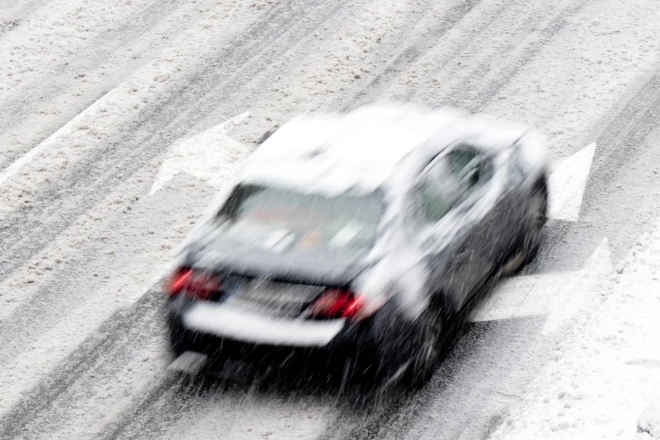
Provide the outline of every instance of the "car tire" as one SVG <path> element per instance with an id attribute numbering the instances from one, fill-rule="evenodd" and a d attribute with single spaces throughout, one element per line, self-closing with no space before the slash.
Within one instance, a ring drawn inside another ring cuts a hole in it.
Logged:
<path id="1" fill-rule="evenodd" d="M 542 240 L 543 228 L 547 220 L 548 200 L 548 195 L 546 179 L 545 176 L 535 184 L 529 197 L 529 201 L 527 211 L 525 214 L 525 225 L 522 229 L 523 233 L 519 239 L 519 243 L 515 251 L 505 264 L 505 275 L 515 275 L 519 273 L 531 262 L 535 259 L 539 252 Z"/>
<path id="2" fill-rule="evenodd" d="M 423 312 L 417 320 L 416 331 L 414 337 L 414 351 L 403 376 L 403 384 L 410 389 L 419 389 L 426 385 L 433 375 L 443 349 L 443 343 L 446 330 L 445 324 L 446 322 L 440 307 L 430 306 Z"/>

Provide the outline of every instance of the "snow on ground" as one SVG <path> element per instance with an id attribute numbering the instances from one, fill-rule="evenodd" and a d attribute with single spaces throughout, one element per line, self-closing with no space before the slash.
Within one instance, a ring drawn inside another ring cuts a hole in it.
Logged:
<path id="1" fill-rule="evenodd" d="M 660 439 L 660 384 L 655 387 L 655 388 L 638 421 L 638 434 L 635 438 L 635 440 L 643 440 Z M 656 361 L 652 367 L 656 368 L 660 368 L 660 362 Z"/>
<path id="2" fill-rule="evenodd" d="M 163 5 L 150 1 L 108 2 L 99 1 L 32 2 L 15 9 L 8 6 L 0 15 L 0 20 L 11 25 L 0 40 L 0 53 L 7 62 L 0 66 L 0 93 L 3 97 L 0 107 L 0 142 L 3 146 L 0 156 L 0 166 L 10 163 L 65 124 L 102 95 L 129 76 L 156 53 L 168 46 L 175 35 L 199 19 L 193 7 L 180 7 L 174 2 Z M 150 24 L 155 24 L 154 32 L 148 32 Z"/>
<path id="3" fill-rule="evenodd" d="M 201 212 L 204 198 L 213 195 L 190 178 L 182 178 L 185 183 L 174 190 L 167 188 L 150 198 L 147 194 L 154 175 L 155 167 L 136 175 L 92 210 L 82 216 L 56 240 L 0 284 L 2 306 L 0 315 L 3 325 L 0 332 L 7 340 L 11 340 L 7 347 L 12 349 L 0 353 L 0 364 L 3 370 L 0 381 L 4 390 L 0 403 L 0 411 L 9 409 L 22 396 L 21 392 L 36 384 L 47 375 L 51 367 L 64 359 L 90 334 L 116 311 L 131 305 L 163 277 L 172 259 L 174 251 Z M 39 325 L 25 328 L 25 321 L 37 317 Z M 175 212 L 169 211 L 169 205 L 183 208 Z"/>
<path id="4" fill-rule="evenodd" d="M 261 14 L 260 10 L 239 2 L 216 5 L 209 1 L 201 18 L 143 66 L 98 100 L 40 144 L 34 148 L 29 161 L 19 161 L 20 167 L 10 165 L 0 173 L 0 200 L 6 207 L 15 209 L 22 204 L 29 204 L 32 196 L 60 174 L 74 170 L 76 164 L 84 160 L 88 155 L 113 142 L 118 142 L 143 115 L 153 111 L 169 99 L 174 91 L 179 89 L 196 73 L 203 67 L 207 57 L 229 46 L 230 40 L 234 38 Z M 26 67 L 20 69 L 21 81 L 38 82 L 40 77 L 32 78 L 32 71 L 41 72 L 29 63 L 52 65 L 52 59 L 65 63 L 64 55 L 43 50 L 39 47 L 26 49 L 30 56 L 15 53 L 11 46 L 4 49 L 5 58 L 10 60 L 9 65 L 26 63 Z M 42 26 L 48 28 L 50 20 L 42 24 L 37 21 L 37 36 L 24 36 L 23 39 L 40 41 L 44 38 Z M 74 39 L 70 34 L 76 32 L 75 21 L 63 24 L 65 36 L 56 41 Z M 12 90 L 21 93 L 20 82 L 11 82 L 5 86 L 11 96 Z M 6 153 L 14 157 L 14 150 L 7 148 Z M 112 15 L 112 11 L 99 6 L 107 14 Z M 78 6 L 79 13 L 83 14 L 86 8 Z M 13 70 L 4 75 L 14 76 Z M 60 49 L 67 53 L 74 49 Z M 67 103 L 55 102 L 56 106 Z M 21 62 L 12 62 L 15 58 Z"/>
<path id="5" fill-rule="evenodd" d="M 623 96 L 630 94 L 641 77 L 648 77 L 660 58 L 660 22 L 646 18 L 657 14 L 657 3 L 653 0 L 583 2 L 572 0 L 553 2 L 537 0 L 523 3 L 509 2 L 479 2 L 466 18 L 465 26 L 456 26 L 444 36 L 442 44 L 437 44 L 413 65 L 406 72 L 385 94 L 426 103 L 445 103 L 490 113 L 539 128 L 546 137 L 550 148 L 556 156 L 563 157 L 575 152 L 600 133 L 591 129 L 617 107 Z M 520 60 L 528 57 L 530 61 L 520 68 Z M 492 96 L 491 88 L 498 92 Z M 496 89 L 501 81 L 503 87 Z M 504 7 L 510 9 L 502 13 Z"/>
<path id="6" fill-rule="evenodd" d="M 368 77 L 382 70 L 389 60 L 390 52 L 406 34 L 408 24 L 421 14 L 425 1 L 413 2 L 406 0 L 388 0 L 373 2 L 358 0 L 351 3 L 350 7 L 341 9 L 331 15 L 313 32 L 297 43 L 280 59 L 276 60 L 271 70 L 264 71 L 246 87 L 254 92 L 250 102 L 251 110 L 256 119 L 261 119 L 264 131 L 284 123 L 299 113 L 323 110 L 338 110 L 346 105 L 346 97 L 359 92 L 364 86 Z M 461 0 L 454 0 L 442 8 L 454 7 Z M 206 120 L 217 120 L 217 115 L 211 113 Z"/>
<path id="7" fill-rule="evenodd" d="M 549 364 L 535 380 L 513 412 L 506 417 L 493 439 L 600 439 L 631 438 L 635 435 L 638 418 L 642 428 L 658 436 L 658 415 L 653 413 L 657 407 L 657 393 L 652 393 L 654 385 L 660 384 L 660 349 L 657 322 L 660 311 L 660 220 L 653 231 L 640 236 L 629 256 L 616 267 L 615 271 L 604 278 L 597 294 L 583 307 L 574 327 L 567 329 L 554 340 Z M 584 295 L 584 291 L 576 290 L 574 295 Z M 641 418 L 641 413 L 648 401 L 650 402 Z"/>
<path id="8" fill-rule="evenodd" d="M 584 130 L 589 127 L 604 127 L 599 123 L 621 104 L 621 98 L 635 89 L 634 83 L 644 84 L 640 77 L 644 78 L 655 72 L 655 67 L 660 59 L 660 22 L 645 18 L 657 12 L 657 2 L 646 0 L 621 1 L 608 0 L 586 4 L 577 14 L 562 23 L 563 27 L 555 38 L 558 44 L 549 44 L 543 47 L 507 87 L 503 88 L 484 110 L 496 113 L 537 126 L 542 125 L 550 146 L 558 157 L 573 153 L 600 134 L 604 129 Z M 563 3 L 569 5 L 577 3 L 571 0 Z"/>
<path id="9" fill-rule="evenodd" d="M 82 214 L 50 244 L 0 283 L 0 323 L 0 335 L 11 341 L 0 355 L 2 394 L 0 398 L 0 413 L 9 410 L 30 389 L 48 376 L 52 367 L 67 358 L 103 322 L 111 319 L 115 313 L 130 306 L 161 280 L 171 266 L 173 254 L 217 190 L 189 175 L 176 176 L 152 196 L 149 191 L 165 159 L 157 157 L 124 182 L 89 211 Z M 150 362 L 133 359 L 134 366 L 126 365 L 127 371 L 119 373 L 122 379 L 95 393 L 99 395 L 95 404 L 84 409 L 68 408 L 77 420 L 86 419 L 75 432 L 78 438 L 86 437 L 109 421 L 104 412 L 119 413 L 143 390 L 161 379 L 166 357 L 161 338 L 147 343 L 143 357 Z M 235 141 L 212 156 L 222 162 L 216 170 L 223 176 L 234 174 L 237 163 L 255 146 L 240 143 L 241 151 L 235 151 Z M 37 317 L 40 326 L 24 328 L 25 322 Z M 183 141 L 173 145 L 174 150 L 187 144 Z"/>
<path id="10" fill-rule="evenodd" d="M 85 186 L 94 179 L 77 181 L 79 168 L 101 157 L 95 167 L 116 170 L 102 155 L 126 147 L 122 142 L 182 91 L 201 98 L 190 82 L 211 69 L 238 76 L 232 93 L 210 93 L 213 105 L 186 102 L 168 126 L 167 141 L 115 187 L 112 183 L 90 210 L 76 209 L 67 192 L 54 193 L 56 205 L 74 212 L 60 234 L 25 254 L 25 262 L 0 281 L 0 337 L 7 343 L 0 355 L 0 415 L 16 409 L 13 405 L 61 366 L 88 336 L 144 296 L 215 190 L 184 174 L 166 176 L 163 188 L 148 197 L 161 163 L 171 164 L 191 142 L 179 142 L 163 157 L 151 159 L 182 135 L 205 130 L 248 109 L 253 116 L 229 135 L 246 146 L 231 141 L 224 152 L 231 162 L 197 174 L 213 186 L 230 175 L 262 133 L 302 111 L 335 110 L 372 100 L 395 99 L 430 105 L 451 104 L 538 126 L 557 159 L 568 156 L 594 140 L 657 68 L 660 30 L 656 0 L 456 1 L 358 0 L 332 3 L 291 1 L 270 16 L 274 1 L 243 2 L 232 0 L 163 1 L 35 0 L 28 2 L 9 1 L 0 16 L 0 102 L 0 223 L 5 209 L 18 211 L 47 195 L 55 181 Z M 657 435 L 657 394 L 650 391 L 660 385 L 660 355 L 653 330 L 658 310 L 660 230 L 655 229 L 602 284 L 598 296 L 587 298 L 581 317 L 554 340 L 548 365 L 495 433 L 494 438 L 632 438 L 639 424 L 639 439 Z M 33 428 L 54 427 L 40 435 L 64 438 L 86 438 L 103 431 L 115 421 L 126 417 L 164 379 L 163 329 L 156 329 L 144 342 L 114 354 L 85 370 L 83 380 L 52 400 L 58 409 L 42 409 L 37 419 L 24 421 Z M 196 401 L 153 432 L 167 431 L 173 439 L 223 432 L 238 438 L 314 438 L 321 430 L 331 430 L 338 408 L 315 401 L 311 404 L 266 398 L 239 399 L 219 393 L 211 398 L 218 402 Z M 269 23 L 294 8 L 300 8 L 292 23 L 278 24 L 298 33 L 266 33 L 263 41 L 240 41 L 249 25 Z M 250 59 L 249 68 L 234 72 L 217 57 L 238 43 L 254 49 L 239 53 Z M 189 141 L 214 139 L 220 132 L 212 129 Z M 43 211 L 39 219 L 46 223 L 62 213 Z M 466 420 L 490 417 L 487 413 L 465 416 Z M 25 229 L 25 240 L 41 240 Z M 185 111 L 204 115 L 186 120 Z M 208 144 L 196 156 L 206 157 Z"/>
<path id="11" fill-rule="evenodd" d="M 238 167 L 253 149 L 251 145 L 247 145 L 237 141 L 228 135 L 229 131 L 250 117 L 249 112 L 245 112 L 203 132 L 175 143 L 170 147 L 163 160 L 149 194 L 152 195 L 178 174 L 185 173 L 195 177 L 202 182 L 214 187 L 220 187 L 234 176 Z"/>
<path id="12" fill-rule="evenodd" d="M 196 414 L 196 422 L 192 425 L 185 420 L 163 435 L 162 438 L 175 440 L 207 438 L 220 430 L 225 434 L 223 438 L 241 440 L 282 440 L 313 439 L 333 422 L 336 416 L 335 409 L 319 402 L 311 402 L 299 399 L 290 399 L 267 396 L 252 395 L 236 401 L 234 397 L 220 397 L 207 402 L 204 408 L 199 408 Z M 250 409 L 259 411 L 259 417 L 255 417 Z"/>

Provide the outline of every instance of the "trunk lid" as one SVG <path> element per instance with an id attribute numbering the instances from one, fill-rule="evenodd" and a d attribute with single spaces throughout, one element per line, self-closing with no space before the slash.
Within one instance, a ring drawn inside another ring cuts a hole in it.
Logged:
<path id="1" fill-rule="evenodd" d="M 192 248 L 187 252 L 186 267 L 216 274 L 220 279 L 222 286 L 221 291 L 212 300 L 226 303 L 236 307 L 282 318 L 297 318 L 328 288 L 341 288 L 348 287 L 355 277 L 361 273 L 367 266 L 361 258 L 342 258 L 313 254 L 284 254 L 260 250 L 243 249 L 223 250 L 212 247 L 202 247 L 196 249 Z"/>

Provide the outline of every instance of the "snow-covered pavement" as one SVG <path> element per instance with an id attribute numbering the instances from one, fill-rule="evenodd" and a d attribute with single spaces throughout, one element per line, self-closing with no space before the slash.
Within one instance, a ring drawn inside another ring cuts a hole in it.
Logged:
<path id="1" fill-rule="evenodd" d="M 634 438 L 637 440 L 648 440 L 660 437 L 660 387 L 656 386 L 647 404 L 643 410 L 638 422 L 638 435 Z"/>
<path id="2" fill-rule="evenodd" d="M 574 324 L 552 340 L 547 363 L 526 390 L 525 395 L 504 419 L 501 427 L 491 438 L 498 439 L 631 438 L 631 428 L 640 419 L 640 428 L 657 439 L 660 413 L 652 414 L 658 410 L 657 393 L 653 393 L 654 387 L 660 384 L 660 347 L 657 343 L 658 321 L 660 314 L 660 220 L 652 231 L 640 235 L 629 255 L 618 263 L 616 268 L 603 278 L 599 287 L 578 311 Z"/>
<path id="3" fill-rule="evenodd" d="M 261 0 L 245 2 L 234 0 L 3 0 L 0 11 L 0 229 L 0 438 L 138 438 L 341 439 L 345 438 L 522 439 L 659 438 L 660 361 L 657 317 L 660 306 L 660 149 L 660 8 L 655 0 L 337 0 Z M 336 393 L 314 389 L 261 393 L 239 380 L 203 385 L 168 370 L 159 279 L 179 245 L 218 190 L 265 134 L 299 112 L 350 108 L 382 99 L 433 105 L 449 104 L 537 126 L 552 152 L 555 199 L 545 244 L 539 260 L 520 277 L 503 282 L 484 302 L 429 385 L 418 393 L 390 396 L 370 407 L 357 409 Z"/>

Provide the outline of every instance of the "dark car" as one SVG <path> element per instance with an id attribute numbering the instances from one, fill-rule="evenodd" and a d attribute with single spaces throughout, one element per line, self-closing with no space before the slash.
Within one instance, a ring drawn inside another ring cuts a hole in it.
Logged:
<path id="1" fill-rule="evenodd" d="M 527 128 L 449 109 L 428 110 L 407 106 L 369 106 L 344 114 L 305 116 L 294 119 L 272 135 L 257 149 L 185 246 L 181 262 L 168 285 L 168 318 L 172 349 L 177 355 L 190 350 L 221 358 L 260 356 L 292 351 L 315 352 L 323 359 L 343 358 L 352 360 L 353 374 L 375 377 L 403 376 L 413 387 L 423 384 L 432 376 L 448 321 L 461 312 L 478 290 L 496 277 L 517 271 L 537 253 L 546 216 L 547 198 L 544 149 Z"/>

